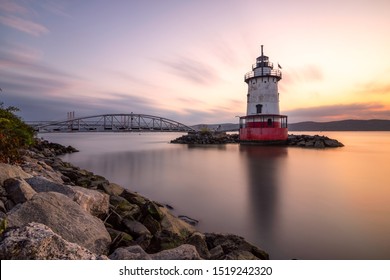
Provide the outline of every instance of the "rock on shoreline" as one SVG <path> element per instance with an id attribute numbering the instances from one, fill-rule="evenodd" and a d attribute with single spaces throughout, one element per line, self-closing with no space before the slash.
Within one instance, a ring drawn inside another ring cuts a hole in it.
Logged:
<path id="1" fill-rule="evenodd" d="M 238 134 L 227 134 L 223 132 L 199 131 L 201 132 L 188 132 L 188 134 L 177 138 L 171 141 L 171 143 L 182 144 L 222 144 L 235 143 L 239 143 L 239 139 Z"/>
<path id="2" fill-rule="evenodd" d="M 223 132 L 199 131 L 201 132 L 190 132 L 186 135 L 181 136 L 171 141 L 171 143 L 180 144 L 192 144 L 196 145 L 211 144 L 221 144 L 240 143 L 239 136 L 238 134 L 227 134 Z M 326 148 L 343 147 L 344 145 L 335 139 L 331 139 L 325 136 L 321 136 L 317 135 L 313 136 L 307 135 L 293 135 L 288 135 L 288 140 L 284 143 L 277 145 L 282 146 L 294 146 L 308 148 Z"/>
<path id="3" fill-rule="evenodd" d="M 186 217 L 187 222 L 173 215 L 167 207 L 111 182 L 101 176 L 62 161 L 57 156 L 64 153 L 75 152 L 74 148 L 49 143 L 45 141 L 39 141 L 36 146 L 25 152 L 24 163 L 19 166 L 0 163 L 0 259 L 163 259 L 269 259 L 268 253 L 249 243 L 243 238 L 232 234 L 204 233 L 200 232 L 188 222 L 196 223 L 196 220 Z"/>

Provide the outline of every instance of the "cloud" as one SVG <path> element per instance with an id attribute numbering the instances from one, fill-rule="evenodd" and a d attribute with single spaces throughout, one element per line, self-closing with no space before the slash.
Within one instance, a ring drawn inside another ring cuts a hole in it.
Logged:
<path id="1" fill-rule="evenodd" d="M 158 61 L 164 66 L 169 69 L 170 72 L 177 76 L 188 80 L 194 83 L 204 85 L 208 85 L 213 83 L 218 80 L 218 76 L 216 75 L 216 71 L 209 65 L 193 59 L 183 57 L 179 57 L 174 60 L 170 61 L 164 60 L 159 59 Z"/>
<path id="2" fill-rule="evenodd" d="M 390 108 L 384 104 L 378 103 L 354 103 L 350 104 L 340 104 L 323 106 L 303 108 L 299 108 L 285 111 L 284 114 L 288 115 L 290 122 L 309 121 L 330 121 L 348 119 L 390 119 Z"/>
<path id="3" fill-rule="evenodd" d="M 44 26 L 38 23 L 34 22 L 33 21 L 14 16 L 0 16 L 0 23 L 7 26 L 34 36 L 38 37 L 45 34 L 49 33 L 49 30 Z"/>
<path id="4" fill-rule="evenodd" d="M 12 13 L 22 14 L 26 14 L 28 13 L 28 9 L 12 1 L 2 0 L 0 3 L 0 10 L 5 12 Z"/>
<path id="5" fill-rule="evenodd" d="M 384 83 L 386 84 L 375 82 L 371 82 L 363 85 L 360 85 L 358 90 L 357 91 L 358 93 L 363 94 L 373 94 L 386 95 L 390 95 L 390 83 Z"/>
<path id="6" fill-rule="evenodd" d="M 309 83 L 314 82 L 321 81 L 324 79 L 324 75 L 322 70 L 320 66 L 314 65 L 305 65 L 298 68 L 293 68 L 289 69 L 289 71 L 283 74 L 283 79 L 285 86 L 286 84 L 290 85 L 300 83 Z"/>
<path id="7" fill-rule="evenodd" d="M 10 70 L 17 70 L 18 73 L 15 73 L 15 75 L 19 75 L 23 71 L 27 71 L 35 75 L 53 76 L 57 76 L 63 78 L 76 78 L 75 76 L 64 71 L 58 70 L 57 68 L 49 66 L 40 62 L 39 59 L 39 51 L 35 54 L 31 53 L 24 53 L 24 49 L 17 50 L 15 49 L 11 51 L 4 51 L 0 49 L 0 71 L 11 72 Z"/>

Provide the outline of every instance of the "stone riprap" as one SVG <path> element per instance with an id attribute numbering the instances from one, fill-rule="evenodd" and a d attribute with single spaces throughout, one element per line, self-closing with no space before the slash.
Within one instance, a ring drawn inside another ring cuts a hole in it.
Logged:
<path id="1" fill-rule="evenodd" d="M 180 219 L 172 214 L 169 208 L 109 181 L 103 177 L 63 161 L 56 156 L 64 153 L 77 151 L 73 148 L 38 140 L 32 149 L 25 151 L 24 162 L 19 165 L 0 164 L 0 259 L 156 259 L 190 260 L 195 259 L 269 259 L 268 254 L 241 237 L 229 234 L 201 233 L 195 227 L 197 221 L 184 215 Z"/>
<path id="2" fill-rule="evenodd" d="M 315 136 L 307 135 L 293 135 L 293 134 L 288 136 L 288 140 L 287 145 L 290 146 L 294 146 L 308 148 L 332 148 L 343 147 L 344 145 L 340 142 L 334 139 L 331 139 L 325 136 L 313 135 Z"/>
<path id="3" fill-rule="evenodd" d="M 199 132 L 190 132 L 186 135 L 184 135 L 175 139 L 171 141 L 171 143 L 182 144 L 220 144 L 239 143 L 239 138 L 238 134 L 229 134 L 222 132 L 201 131 Z"/>
<path id="4" fill-rule="evenodd" d="M 201 132 L 190 132 L 186 135 L 181 136 L 171 141 L 171 143 L 180 144 L 206 145 L 210 144 L 223 144 L 240 143 L 239 134 L 227 134 L 223 132 L 199 131 Z M 344 145 L 335 139 L 331 139 L 325 136 L 313 135 L 315 136 L 307 135 L 296 135 L 292 134 L 288 135 L 288 139 L 283 143 L 278 142 L 278 146 L 293 146 L 307 148 L 328 148 L 343 147 Z M 266 144 L 266 142 L 262 142 L 261 144 Z"/>

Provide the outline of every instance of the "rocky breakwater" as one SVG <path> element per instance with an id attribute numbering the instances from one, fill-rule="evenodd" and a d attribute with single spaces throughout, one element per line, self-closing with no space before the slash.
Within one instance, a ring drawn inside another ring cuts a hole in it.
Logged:
<path id="1" fill-rule="evenodd" d="M 228 134 L 224 132 L 199 131 L 201 132 L 190 132 L 186 135 L 184 135 L 171 141 L 171 143 L 184 144 L 222 144 L 235 143 L 239 143 L 239 135 L 237 134 Z"/>
<path id="2" fill-rule="evenodd" d="M 182 144 L 193 144 L 197 145 L 206 144 L 219 144 L 240 143 L 239 134 L 227 134 L 223 132 L 199 131 L 201 132 L 190 132 L 186 135 L 184 135 L 171 141 L 171 143 Z M 343 147 L 344 145 L 335 139 L 331 139 L 325 136 L 313 135 L 315 136 L 307 135 L 296 135 L 292 134 L 288 136 L 288 140 L 284 143 L 279 143 L 276 145 L 283 146 L 293 146 L 307 148 L 326 148 Z"/>
<path id="3" fill-rule="evenodd" d="M 344 145 L 338 141 L 334 139 L 331 139 L 325 136 L 313 135 L 315 136 L 307 135 L 295 135 L 293 134 L 288 136 L 287 146 L 293 146 L 309 148 L 330 148 L 343 147 Z"/>
<path id="4" fill-rule="evenodd" d="M 194 226 L 174 216 L 167 207 L 109 181 L 103 177 L 64 162 L 57 155 L 75 150 L 53 145 L 45 141 L 39 141 L 36 146 L 26 152 L 21 165 L 0 164 L 0 259 L 208 259 L 269 259 L 267 253 L 238 236 L 230 234 L 208 233 L 199 232 Z"/>

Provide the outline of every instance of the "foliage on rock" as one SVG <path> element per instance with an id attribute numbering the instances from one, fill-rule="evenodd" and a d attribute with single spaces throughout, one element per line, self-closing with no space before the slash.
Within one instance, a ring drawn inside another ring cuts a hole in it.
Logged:
<path id="1" fill-rule="evenodd" d="M 3 102 L 0 102 L 0 162 L 13 163 L 20 161 L 21 156 L 20 154 L 20 150 L 29 146 L 34 143 L 34 132 L 32 128 L 22 121 L 19 117 L 13 113 L 19 110 L 15 107 L 11 107 L 3 108 Z"/>

